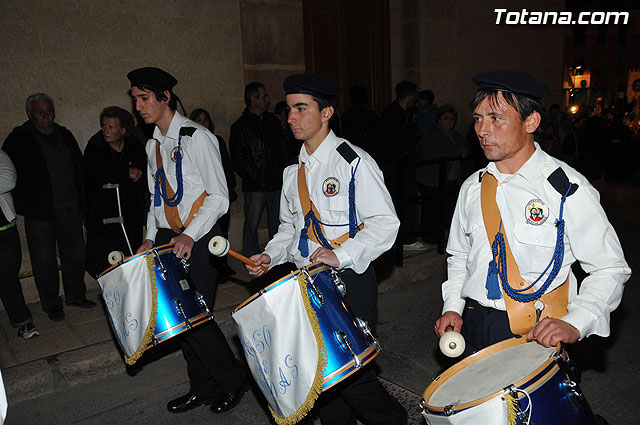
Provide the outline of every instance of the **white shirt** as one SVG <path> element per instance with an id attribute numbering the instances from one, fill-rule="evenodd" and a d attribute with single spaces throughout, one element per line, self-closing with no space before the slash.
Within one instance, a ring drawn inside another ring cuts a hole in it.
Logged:
<path id="1" fill-rule="evenodd" d="M 10 222 L 16 217 L 15 210 L 11 193 L 15 186 L 17 181 L 17 175 L 13 164 L 9 156 L 4 151 L 0 150 L 0 207 L 7 220 Z"/>
<path id="2" fill-rule="evenodd" d="M 148 182 L 151 195 L 151 205 L 147 220 L 147 230 L 145 238 L 154 241 L 158 228 L 170 229 L 164 213 L 164 199 L 159 206 L 154 207 L 155 175 L 157 170 L 156 159 L 156 140 L 160 141 L 160 151 L 167 181 L 175 193 L 177 189 L 176 166 L 174 149 L 177 149 L 180 127 L 195 127 L 196 129 L 192 136 L 182 136 L 181 142 L 183 186 L 183 197 L 177 207 L 180 218 L 184 224 L 190 213 L 193 202 L 206 190 L 207 195 L 196 216 L 182 234 L 190 236 L 195 242 L 209 232 L 219 218 L 227 212 L 229 204 L 226 181 L 222 166 L 218 141 L 214 135 L 205 128 L 175 112 L 166 136 L 162 135 L 157 126 L 154 132 L 154 139 L 150 139 L 145 146 L 148 160 Z"/>
<path id="3" fill-rule="evenodd" d="M 349 220 L 349 209 L 348 190 L 352 170 L 358 162 L 358 157 L 349 164 L 335 149 L 346 140 L 336 137 L 332 130 L 311 156 L 302 145 L 298 164 L 289 166 L 284 170 L 280 206 L 280 225 L 277 233 L 267 245 L 264 252 L 271 257 L 271 266 L 292 260 L 298 268 L 310 263 L 308 257 L 302 257 L 298 248 L 299 237 L 304 225 L 304 217 L 298 193 L 297 176 L 301 163 L 305 164 L 305 175 L 310 198 L 320 214 L 320 222 L 332 224 L 347 224 Z M 333 251 L 340 262 L 340 269 L 350 268 L 357 273 L 363 273 L 369 264 L 392 246 L 398 233 L 399 223 L 391 198 L 385 186 L 382 173 L 372 157 L 363 150 L 349 143 L 350 147 L 359 155 L 360 161 L 355 176 L 355 201 L 358 223 L 364 223 L 364 228 Z M 323 226 L 326 240 L 332 240 L 349 231 L 348 226 Z M 337 182 L 336 194 L 329 196 L 332 192 L 327 187 L 327 182 Z M 309 239 L 309 256 L 320 246 Z"/>
<path id="4" fill-rule="evenodd" d="M 599 202 L 599 194 L 586 178 L 565 163 L 546 154 L 536 142 L 536 150 L 529 160 L 513 175 L 501 174 L 492 161 L 481 173 L 490 172 L 497 180 L 496 200 L 503 222 L 503 230 L 522 277 L 530 283 L 536 280 L 552 258 L 556 242 L 555 221 L 558 217 L 562 195 L 546 180 L 559 166 L 564 170 L 570 182 L 579 184 L 579 189 L 565 200 L 563 217 L 565 221 L 564 256 L 562 267 L 547 292 L 557 288 L 570 275 L 568 314 L 561 319 L 579 329 L 582 338 L 592 334 L 608 337 L 610 313 L 620 304 L 625 282 L 629 279 L 631 271 L 627 264 L 618 238 Z M 462 185 L 452 221 L 447 251 L 451 255 L 448 260 L 448 280 L 442 284 L 443 310 L 462 313 L 466 298 L 472 298 L 482 305 L 506 311 L 504 300 L 488 300 L 485 286 L 488 266 L 492 256 L 481 210 L 481 186 L 478 173 L 474 173 Z M 576 278 L 571 271 L 571 266 L 576 260 L 589 275 L 583 280 L 578 294 Z M 543 210 L 543 218 L 531 216 L 531 206 Z M 548 273 L 539 280 L 534 289 L 538 289 L 546 280 Z"/>

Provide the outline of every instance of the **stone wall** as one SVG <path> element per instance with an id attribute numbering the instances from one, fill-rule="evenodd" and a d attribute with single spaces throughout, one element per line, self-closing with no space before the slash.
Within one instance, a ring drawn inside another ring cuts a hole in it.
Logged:
<path id="1" fill-rule="evenodd" d="M 0 56 L 2 83 L 0 90 L 0 139 L 4 140 L 13 127 L 26 121 L 24 102 L 28 94 L 40 91 L 50 94 L 56 102 L 56 121 L 73 131 L 82 149 L 93 133 L 99 129 L 99 113 L 105 106 L 116 105 L 130 109 L 126 72 L 141 66 L 158 66 L 172 73 L 179 81 L 175 90 L 188 112 L 197 107 L 207 108 L 223 136 L 227 135 L 230 122 L 242 109 L 243 75 L 239 4 L 237 0 L 200 1 L 177 0 L 133 1 L 71 0 L 54 2 L 42 0 L 4 0 L 0 6 L 0 37 L 5 41 Z"/>
<path id="2" fill-rule="evenodd" d="M 271 99 L 271 112 L 278 101 L 284 100 L 284 92 L 282 85 L 284 78 L 291 74 L 305 72 L 304 40 L 302 0 L 240 0 L 240 11 L 242 34 L 242 46 L 244 78 L 246 82 L 261 81 L 266 87 Z"/>

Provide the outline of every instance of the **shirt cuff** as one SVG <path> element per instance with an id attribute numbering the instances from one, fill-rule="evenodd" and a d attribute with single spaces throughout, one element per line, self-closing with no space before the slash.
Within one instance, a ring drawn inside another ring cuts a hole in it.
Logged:
<path id="1" fill-rule="evenodd" d="M 442 313 L 443 314 L 448 311 L 452 311 L 457 313 L 461 316 L 462 316 L 466 302 L 464 299 L 457 298 L 459 299 L 445 301 L 443 306 Z"/>
<path id="2" fill-rule="evenodd" d="M 594 333 L 594 316 L 589 312 L 579 307 L 577 308 L 572 308 L 570 312 L 562 318 L 562 320 L 572 325 L 580 332 L 580 336 L 579 341 L 590 335 Z M 604 337 L 608 336 L 608 331 L 606 335 L 599 335 Z"/>
<path id="3" fill-rule="evenodd" d="M 339 269 L 352 268 L 353 264 L 354 264 L 351 258 L 343 247 L 339 247 L 333 250 L 333 251 L 339 261 Z"/>
<path id="4" fill-rule="evenodd" d="M 155 229 L 148 229 L 146 232 L 145 236 L 145 240 L 150 240 L 155 242 L 155 240 L 157 233 L 157 229 L 153 228 Z"/>

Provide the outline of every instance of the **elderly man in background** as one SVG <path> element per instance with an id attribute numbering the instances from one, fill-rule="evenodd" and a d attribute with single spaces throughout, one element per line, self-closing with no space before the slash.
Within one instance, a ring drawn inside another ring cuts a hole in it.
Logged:
<path id="1" fill-rule="evenodd" d="M 95 302 L 87 299 L 84 279 L 85 247 L 82 225 L 84 199 L 81 166 L 81 154 L 77 141 L 69 130 L 55 123 L 55 108 L 53 99 L 45 93 L 37 93 L 27 97 L 26 106 L 28 121 L 13 130 L 4 142 L 3 149 L 10 157 L 17 171 L 17 181 L 13 194 L 17 214 L 23 215 L 25 219 L 25 229 L 35 281 L 43 309 L 52 321 L 62 321 L 65 316 L 59 292 L 60 281 L 56 253 L 56 246 L 60 256 L 66 305 L 88 308 L 95 307 Z"/>

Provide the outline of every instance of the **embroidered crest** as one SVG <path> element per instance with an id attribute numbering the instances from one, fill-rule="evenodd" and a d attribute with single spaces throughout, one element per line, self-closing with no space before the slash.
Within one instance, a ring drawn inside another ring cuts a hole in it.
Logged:
<path id="1" fill-rule="evenodd" d="M 529 201 L 525 209 L 525 214 L 527 223 L 533 225 L 542 225 L 547 219 L 549 215 L 549 210 L 547 206 L 544 202 L 539 199 L 535 199 L 530 201 Z"/>
<path id="2" fill-rule="evenodd" d="M 170 157 L 173 161 L 174 162 L 178 161 L 177 160 L 178 147 L 175 147 L 171 152 Z"/>
<path id="3" fill-rule="evenodd" d="M 340 189 L 340 184 L 339 180 L 335 177 L 330 177 L 326 179 L 325 179 L 323 183 L 323 191 L 324 195 L 328 197 L 332 197 L 338 194 Z"/>

